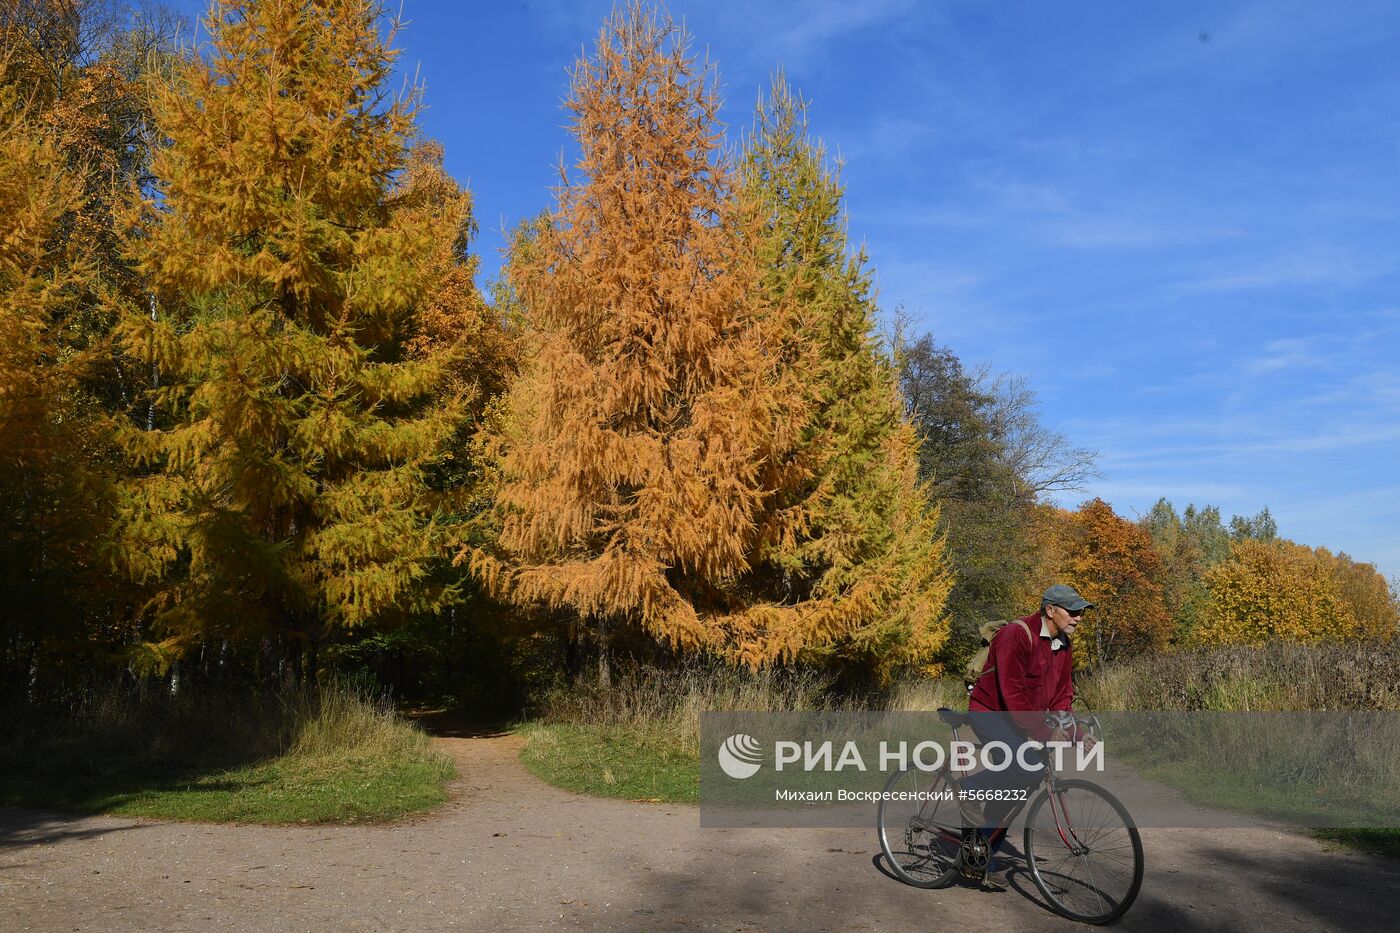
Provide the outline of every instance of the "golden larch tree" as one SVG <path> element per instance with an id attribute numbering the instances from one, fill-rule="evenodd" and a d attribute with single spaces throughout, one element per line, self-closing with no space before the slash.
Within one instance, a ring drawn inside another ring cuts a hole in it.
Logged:
<path id="1" fill-rule="evenodd" d="M 512 294 L 528 315 L 531 364 L 513 390 L 505 429 L 499 438 L 499 551 L 473 550 L 472 565 L 496 591 L 518 601 L 571 610 L 594 624 L 605 643 L 609 627 L 631 623 L 673 647 L 710 650 L 751 666 L 834 652 L 899 663 L 937 648 L 944 574 L 926 501 L 915 484 L 911 434 L 901 420 L 889 373 L 869 351 L 864 293 L 810 311 L 811 326 L 794 331 L 794 316 L 776 307 L 788 300 L 762 281 L 776 256 L 759 257 L 772 236 L 748 197 L 735 197 L 736 171 L 720 153 L 712 79 L 693 65 L 680 29 L 635 5 L 614 13 L 602 32 L 594 59 L 578 63 L 568 103 L 580 148 L 579 179 L 562 187 L 556 211 L 518 240 L 510 262 Z M 875 399 L 869 426 L 836 421 L 841 383 L 821 384 L 841 362 L 857 364 Z M 813 261 L 814 274 L 847 277 L 844 239 L 823 246 L 839 259 L 834 269 Z M 881 503 L 854 504 L 856 473 Z M 817 449 L 839 441 L 837 453 Z"/>
<path id="2" fill-rule="evenodd" d="M 392 201 L 398 225 L 422 225 L 456 232 L 456 236 L 440 238 L 418 271 L 434 285 L 417 310 L 415 326 L 407 347 L 410 358 L 440 361 L 444 373 L 436 394 L 461 408 L 463 415 L 441 463 L 432 472 L 433 485 L 444 493 L 444 506 L 461 516 L 463 511 L 479 512 L 486 503 L 486 490 L 482 482 L 483 464 L 475 434 L 495 407 L 519 364 L 519 339 L 502 309 L 488 304 L 475 284 L 480 261 L 468 248 L 476 233 L 472 195 L 445 170 L 443 147 L 434 141 L 414 145 Z"/>
<path id="3" fill-rule="evenodd" d="M 154 155 L 157 193 L 144 201 L 129 241 L 130 253 L 153 284 L 155 313 L 132 308 L 120 327 L 126 350 L 155 364 L 159 373 L 154 431 L 129 424 L 122 440 L 149 470 L 129 487 L 122 555 L 131 572 L 163 582 L 152 608 L 172 651 L 198 636 L 272 635 L 295 669 L 305 647 L 308 672 L 324 630 L 437 608 L 451 589 L 427 584 L 429 570 L 450 546 L 426 479 L 460 422 L 462 407 L 450 393 L 434 400 L 453 356 L 435 337 L 420 341 L 419 317 L 443 285 L 442 245 L 460 243 L 462 212 L 451 205 L 412 207 L 417 194 L 395 187 L 413 137 L 416 94 L 394 98 L 385 91 L 395 57 L 381 6 L 371 0 L 218 0 L 205 21 L 211 44 L 206 56 L 184 62 L 153 96 L 156 119 L 169 142 Z"/>
<path id="4" fill-rule="evenodd" d="M 92 467 L 93 449 L 100 446 L 84 396 L 78 389 L 87 357 L 66 338 L 66 326 L 80 314 L 97 278 L 92 258 L 64 228 L 84 204 L 82 173 L 69 169 L 58 134 L 46 123 L 42 105 L 12 70 L 14 48 L 8 45 L 0 53 L 0 213 L 5 227 L 0 234 L 0 587 L 0 670 L 15 662 L 11 675 L 30 683 L 41 647 L 58 635 L 72 636 L 85 620 L 73 617 L 78 601 L 55 606 L 52 596 L 68 587 L 92 586 L 98 562 L 94 540 L 100 533 L 100 485 Z"/>
<path id="5" fill-rule="evenodd" d="M 900 397 L 895 366 L 879 344 L 871 278 L 863 251 L 852 249 L 846 228 L 838 166 L 829 165 L 824 146 L 808 134 L 805 103 L 779 71 L 759 106 L 743 156 L 741 202 L 760 273 L 759 301 L 776 363 L 774 376 L 784 395 L 800 397 L 805 417 L 783 473 L 775 477 L 773 499 L 752 574 L 793 611 L 752 613 L 738 619 L 725 638 L 756 659 L 828 652 L 885 676 L 899 666 L 927 662 L 947 637 L 944 606 L 951 586 L 936 509 L 918 478 L 917 441 Z"/>

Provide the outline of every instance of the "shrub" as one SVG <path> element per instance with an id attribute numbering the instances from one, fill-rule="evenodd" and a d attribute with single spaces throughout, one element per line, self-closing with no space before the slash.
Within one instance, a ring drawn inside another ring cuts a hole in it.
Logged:
<path id="1" fill-rule="evenodd" d="M 1259 710 L 1282 711 L 1325 710 L 1400 710 L 1400 640 L 1309 644 L 1275 641 L 1259 647 L 1239 646 L 1193 649 L 1140 658 L 1106 669 L 1080 681 L 1079 689 L 1093 708 L 1108 710 Z"/>

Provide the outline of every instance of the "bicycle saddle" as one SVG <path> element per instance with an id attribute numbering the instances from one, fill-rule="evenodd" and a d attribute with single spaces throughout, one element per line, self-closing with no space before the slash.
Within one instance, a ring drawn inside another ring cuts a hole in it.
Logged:
<path id="1" fill-rule="evenodd" d="M 969 717 L 969 712 L 957 711 L 950 708 L 943 707 L 938 709 L 938 716 L 941 721 L 954 727 L 958 727 L 966 724 Z"/>

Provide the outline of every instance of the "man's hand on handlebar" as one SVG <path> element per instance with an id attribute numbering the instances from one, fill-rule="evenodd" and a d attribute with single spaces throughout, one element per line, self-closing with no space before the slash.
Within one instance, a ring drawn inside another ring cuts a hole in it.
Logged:
<path id="1" fill-rule="evenodd" d="M 1072 743 L 1079 742 L 1086 751 L 1091 750 L 1096 746 L 1097 740 L 1087 729 L 1081 731 L 1076 724 L 1073 728 L 1074 736 L 1063 726 L 1056 726 L 1047 742 L 1054 743 Z"/>

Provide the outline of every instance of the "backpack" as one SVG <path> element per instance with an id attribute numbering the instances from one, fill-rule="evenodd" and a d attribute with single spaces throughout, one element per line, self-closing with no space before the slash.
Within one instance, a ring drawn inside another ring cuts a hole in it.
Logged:
<path id="1" fill-rule="evenodd" d="M 1000 620 L 987 622 L 978 629 L 982 640 L 982 647 L 967 663 L 964 673 L 964 681 L 970 693 L 978 680 L 985 674 L 994 671 L 996 667 L 988 667 L 991 642 L 998 632 L 1008 624 L 1017 623 L 1034 645 L 1034 636 L 1026 623 L 1019 619 L 1013 620 Z"/>

